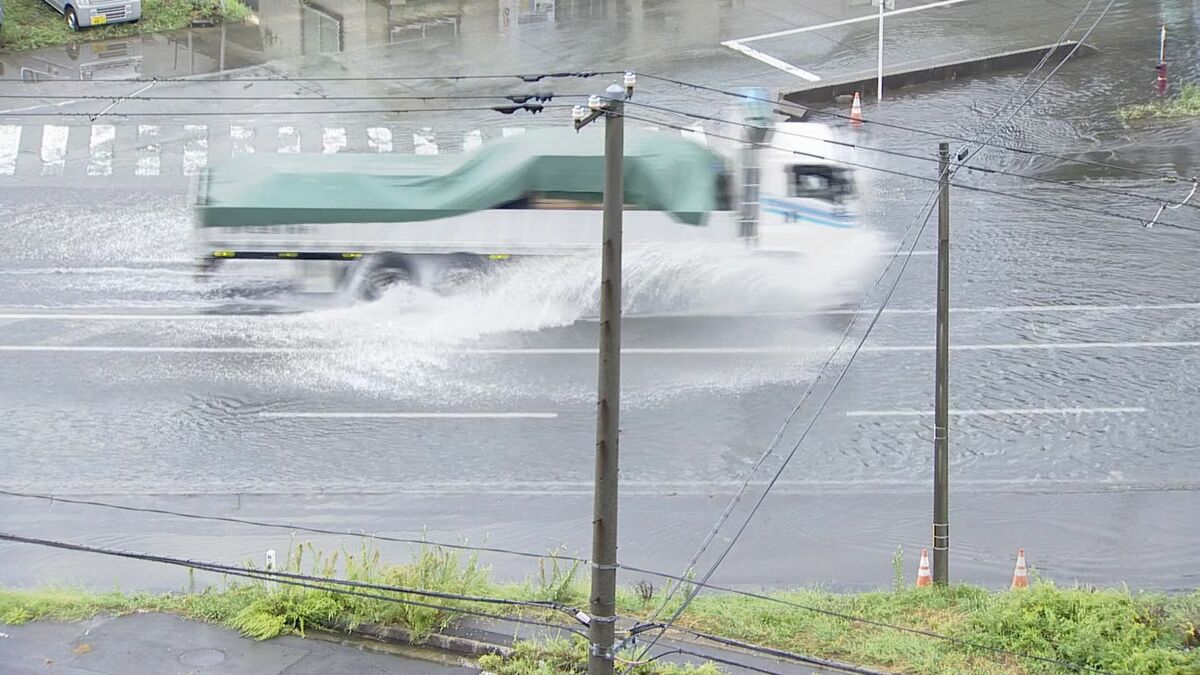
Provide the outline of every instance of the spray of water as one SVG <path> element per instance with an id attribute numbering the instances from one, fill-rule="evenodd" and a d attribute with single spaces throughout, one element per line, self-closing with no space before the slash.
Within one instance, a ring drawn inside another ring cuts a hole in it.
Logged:
<path id="1" fill-rule="evenodd" d="M 579 379 L 548 392 L 543 381 L 522 394 L 513 379 L 536 379 L 538 364 L 515 359 L 462 354 L 464 346 L 556 345 L 592 346 L 591 332 L 572 333 L 571 325 L 594 320 L 598 312 L 598 257 L 522 259 L 471 277 L 447 293 L 406 286 L 393 287 L 380 300 L 269 321 L 227 327 L 243 340 L 247 329 L 262 331 L 253 342 L 322 349 L 319 353 L 290 355 L 289 369 L 315 386 L 450 403 L 481 397 L 500 398 L 537 394 L 563 400 L 588 397 L 595 363 L 585 359 L 564 367 L 579 368 Z M 767 257 L 746 251 L 702 247 L 630 250 L 625 260 L 625 312 L 630 321 L 683 317 L 707 317 L 726 322 L 757 313 L 800 313 L 842 302 L 877 261 L 872 234 L 846 243 L 846 251 L 816 259 Z M 642 388 L 647 399 L 689 388 L 735 387 L 794 378 L 798 372 L 775 363 L 746 364 L 733 379 L 727 369 L 689 368 Z M 829 338 L 815 325 L 811 341 L 799 345 L 792 366 L 807 362 L 811 356 L 804 350 Z M 672 328 L 668 320 L 665 329 L 686 331 L 678 339 L 694 341 L 694 321 Z"/>

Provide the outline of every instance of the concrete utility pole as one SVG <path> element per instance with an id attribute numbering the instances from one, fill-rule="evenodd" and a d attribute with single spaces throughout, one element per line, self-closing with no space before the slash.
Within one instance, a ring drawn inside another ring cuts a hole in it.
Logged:
<path id="1" fill-rule="evenodd" d="M 950 176 L 948 142 L 940 142 L 939 147 L 939 175 L 937 275 L 935 407 L 934 454 L 934 510 L 932 546 L 933 550 L 933 582 L 940 584 L 948 584 L 949 531 L 948 496 L 948 408 L 949 360 L 949 230 L 950 221 L 949 200 Z"/>
<path id="2" fill-rule="evenodd" d="M 577 130 L 601 116 L 605 117 L 605 151 L 604 158 L 602 276 L 600 290 L 600 337 L 595 462 L 594 507 L 589 633 L 590 641 L 588 675 L 611 675 L 614 671 L 614 646 L 617 549 L 620 368 L 623 204 L 624 100 L 631 95 L 635 80 L 633 73 L 626 73 L 623 86 L 614 83 L 607 88 L 603 96 L 589 99 L 590 114 L 578 107 L 572 112 Z"/>

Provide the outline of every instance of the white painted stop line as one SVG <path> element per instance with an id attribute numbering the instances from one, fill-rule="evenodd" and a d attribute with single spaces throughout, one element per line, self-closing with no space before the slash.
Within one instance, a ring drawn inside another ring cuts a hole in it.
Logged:
<path id="1" fill-rule="evenodd" d="M 948 414 L 952 416 L 1015 416 L 1058 415 L 1127 414 L 1148 412 L 1145 407 L 1065 407 L 1061 408 L 1011 408 L 950 410 Z M 933 417 L 934 410 L 896 409 L 898 410 L 854 410 L 844 413 L 848 417 Z"/>

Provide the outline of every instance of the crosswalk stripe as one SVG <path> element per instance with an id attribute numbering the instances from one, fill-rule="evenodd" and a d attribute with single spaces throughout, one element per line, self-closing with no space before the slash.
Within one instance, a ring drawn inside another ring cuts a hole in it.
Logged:
<path id="1" fill-rule="evenodd" d="M 254 140 L 254 128 L 238 125 L 230 125 L 231 155 L 235 157 L 254 153 L 253 138 Z"/>
<path id="2" fill-rule="evenodd" d="M 89 145 L 89 161 L 87 167 L 87 176 L 108 176 L 112 174 L 113 164 L 113 149 L 116 131 L 115 126 L 108 124 L 97 124 L 92 126 Z"/>
<path id="3" fill-rule="evenodd" d="M 436 141 L 436 135 L 432 129 L 427 127 L 421 129 L 412 135 L 414 148 L 414 153 L 418 155 L 437 155 L 439 150 Z"/>
<path id="4" fill-rule="evenodd" d="M 16 168 L 16 164 L 19 152 L 22 127 L 18 125 L 0 125 L 0 175 L 14 175 Z"/>
<path id="5" fill-rule="evenodd" d="M 323 154 L 335 154 L 346 148 L 347 144 L 347 136 L 345 128 L 323 128 L 322 147 Z"/>
<path id="6" fill-rule="evenodd" d="M 175 175 L 194 176 L 216 159 L 255 153 L 256 138 L 277 134 L 278 144 L 273 151 L 280 153 L 303 152 L 302 137 L 310 133 L 316 138 L 317 126 L 308 131 L 296 124 L 262 129 L 246 123 L 229 125 L 227 133 L 223 125 L 180 124 L 137 124 L 125 126 L 106 124 L 72 126 L 63 124 L 33 125 L 0 124 L 0 177 L 36 172 L 43 176 L 110 176 L 131 170 L 136 176 L 160 176 L 166 171 Z M 398 137 L 392 127 L 320 127 L 323 153 L 391 153 L 397 150 Z M 447 150 L 469 152 L 482 147 L 486 135 L 479 128 L 462 132 L 461 143 L 439 139 L 435 128 L 421 127 L 412 133 L 413 153 L 419 155 L 438 155 Z M 525 133 L 526 127 L 507 127 L 497 130 L 507 138 Z M 703 130 L 698 126 L 696 131 L 684 131 L 685 135 L 698 134 L 699 141 L 704 142 Z M 267 142 L 259 151 L 271 151 Z"/>
<path id="7" fill-rule="evenodd" d="M 184 125 L 185 133 L 187 137 L 184 144 L 184 162 L 183 173 L 187 176 L 195 175 L 207 165 L 208 145 L 208 125 Z"/>
<path id="8" fill-rule="evenodd" d="M 279 142 L 278 153 L 286 154 L 287 153 L 300 153 L 300 137 L 297 128 L 293 126 L 283 126 L 278 129 L 278 134 Z"/>
<path id="9" fill-rule="evenodd" d="M 479 130 L 468 131 L 464 136 L 463 143 L 463 151 L 472 151 L 478 149 L 482 144 L 482 132 Z"/>
<path id="10" fill-rule="evenodd" d="M 383 127 L 373 127 L 367 129 L 368 147 L 378 153 L 391 153 L 393 148 L 392 139 L 392 133 L 390 129 Z"/>
<path id="11" fill-rule="evenodd" d="M 161 169 L 161 145 L 159 141 L 159 125 L 143 124 L 138 126 L 137 134 L 138 144 L 138 156 L 135 174 L 139 176 L 159 176 Z"/>
<path id="12" fill-rule="evenodd" d="M 43 129 L 41 151 L 40 155 L 42 160 L 41 175 L 46 176 L 63 174 L 65 167 L 67 146 L 69 131 L 69 127 L 61 125 L 45 125 Z"/>
<path id="13" fill-rule="evenodd" d="M 707 146 L 707 140 L 702 122 L 695 122 L 689 129 L 681 130 L 681 134 L 685 137 Z"/>

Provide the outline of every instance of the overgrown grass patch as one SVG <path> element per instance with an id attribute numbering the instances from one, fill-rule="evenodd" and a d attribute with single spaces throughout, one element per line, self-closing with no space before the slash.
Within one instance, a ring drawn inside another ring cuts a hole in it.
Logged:
<path id="1" fill-rule="evenodd" d="M 1174 97 L 1157 100 L 1149 103 L 1126 106 L 1118 109 L 1117 115 L 1125 124 L 1156 119 L 1163 119 L 1167 120 L 1200 117 L 1200 84 L 1190 83 L 1183 85 L 1179 93 Z"/>
<path id="2" fill-rule="evenodd" d="M 142 0 L 142 19 L 137 23 L 121 23 L 74 31 L 68 29 L 62 16 L 42 0 L 4 0 L 5 21 L 0 42 L 0 51 L 12 52 L 65 44 L 121 38 L 142 33 L 152 33 L 180 29 L 189 26 L 194 18 L 210 18 L 227 22 L 241 22 L 250 16 L 250 9 L 240 0 L 225 0 L 223 6 L 220 0 Z"/>
<path id="3" fill-rule="evenodd" d="M 901 586 L 888 591 L 841 593 L 815 589 L 771 592 L 770 597 L 787 603 L 717 592 L 702 592 L 683 615 L 679 625 L 715 635 L 868 666 L 911 673 L 1024 674 L 1063 672 L 1060 665 L 1016 656 L 1004 652 L 1016 652 L 1110 672 L 1169 674 L 1200 673 L 1200 592 L 1182 596 L 1132 593 L 1125 589 L 1060 588 L 1040 580 L 1022 591 L 992 591 L 969 585 L 917 589 Z M 164 611 L 232 627 L 257 640 L 306 631 L 316 626 L 380 624 L 405 628 L 419 639 L 450 625 L 458 618 L 457 607 L 506 614 L 516 609 L 382 591 L 368 591 L 435 606 L 421 607 L 277 583 L 231 579 L 226 586 L 197 593 L 150 595 L 63 590 L 0 591 L 0 622 L 14 624 L 37 619 L 78 620 L 103 612 Z M 559 602 L 571 607 L 586 607 L 587 580 L 581 566 L 548 559 L 523 583 L 496 583 L 474 557 L 435 547 L 421 548 L 406 565 L 387 565 L 374 547 L 365 544 L 358 550 L 325 555 L 310 546 L 293 547 L 283 566 L 287 571 L 458 594 Z M 521 645 L 512 657 L 487 661 L 489 670 L 504 674 L 583 672 L 583 649 L 577 640 Z M 662 605 L 669 589 L 641 581 L 619 590 L 618 607 L 622 616 L 646 618 Z M 644 675 L 717 672 L 709 670 L 680 670 L 659 662 L 635 672 Z M 523 610 L 558 622 L 569 621 L 562 613 Z M 950 641 L 878 625 L 885 624 L 947 636 Z M 668 605 L 666 615 L 681 602 L 681 592 Z"/>

